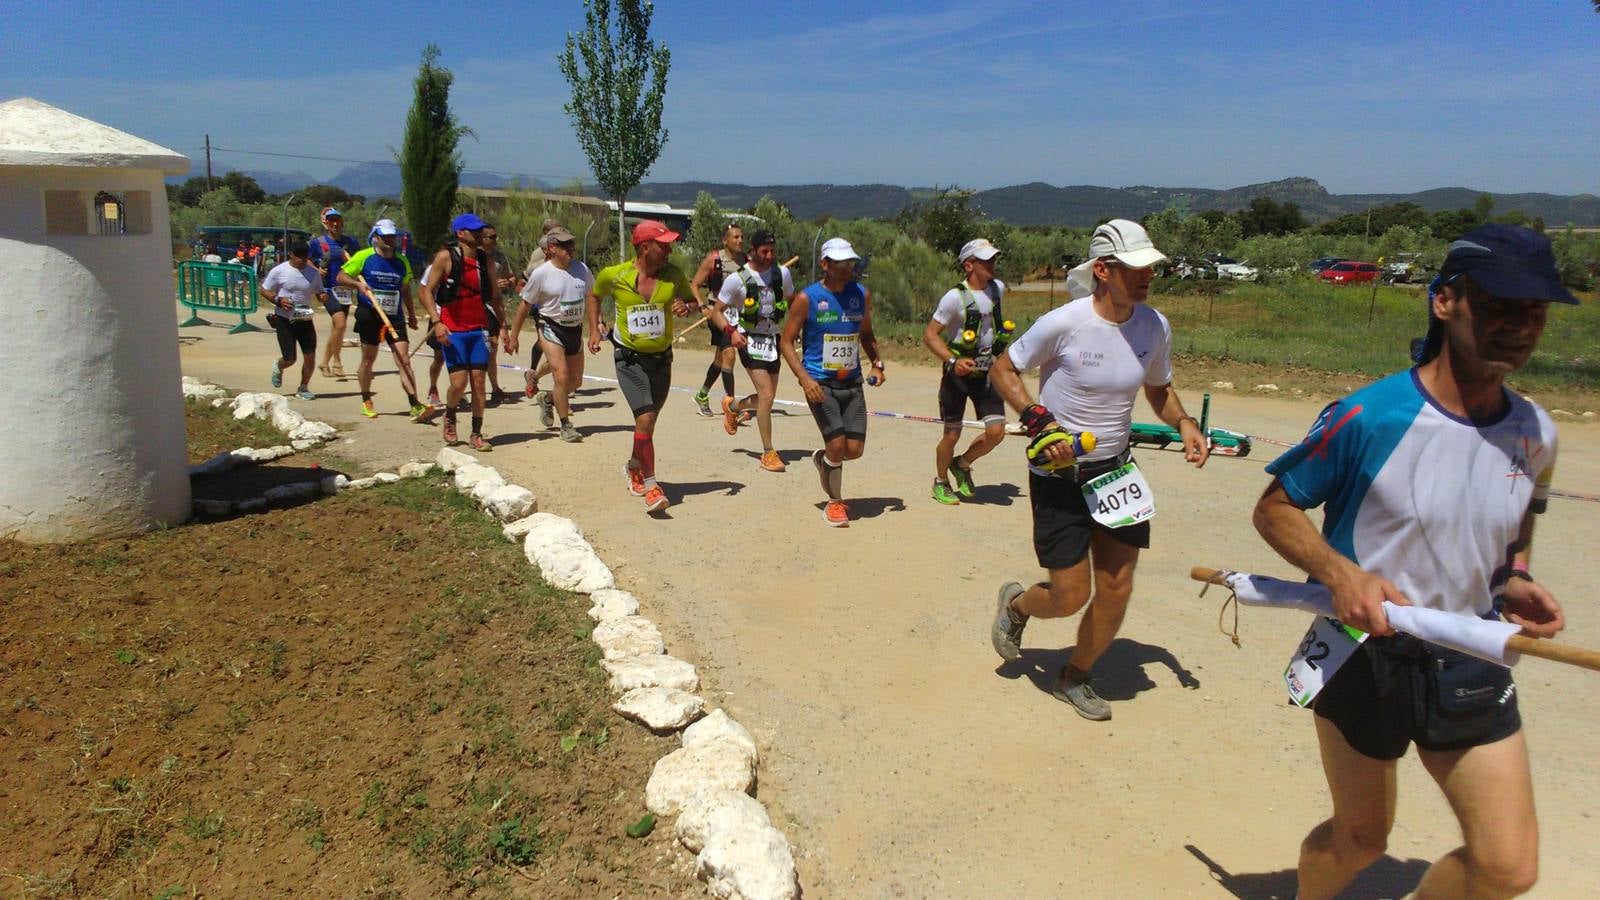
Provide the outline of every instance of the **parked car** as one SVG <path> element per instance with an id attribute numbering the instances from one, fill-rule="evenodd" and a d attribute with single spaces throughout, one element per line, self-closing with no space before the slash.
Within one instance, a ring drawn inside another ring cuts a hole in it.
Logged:
<path id="1" fill-rule="evenodd" d="M 1377 264 L 1347 260 L 1339 262 L 1319 272 L 1318 276 L 1322 281 L 1332 284 L 1350 284 L 1374 281 L 1378 278 L 1379 270 Z"/>
<path id="2" fill-rule="evenodd" d="M 1319 274 L 1324 270 L 1344 260 L 1340 257 L 1328 256 L 1324 256 L 1316 259 L 1307 265 L 1307 269 L 1314 274 Z"/>
<path id="3" fill-rule="evenodd" d="M 1183 257 L 1173 259 L 1168 269 L 1169 274 L 1174 275 L 1180 279 L 1194 279 L 1198 280 L 1211 279 L 1218 277 L 1215 269 L 1205 259 L 1193 260 Z"/>
<path id="4" fill-rule="evenodd" d="M 1253 267 L 1217 253 L 1208 253 L 1205 258 L 1215 270 L 1217 278 L 1241 281 L 1256 281 L 1259 277 L 1259 270 Z"/>
<path id="5" fill-rule="evenodd" d="M 1395 284 L 1408 284 L 1424 280 L 1425 271 L 1418 259 L 1421 254 L 1413 253 L 1401 253 L 1396 255 L 1394 259 L 1386 264 L 1383 269 L 1383 280 L 1388 283 Z"/>

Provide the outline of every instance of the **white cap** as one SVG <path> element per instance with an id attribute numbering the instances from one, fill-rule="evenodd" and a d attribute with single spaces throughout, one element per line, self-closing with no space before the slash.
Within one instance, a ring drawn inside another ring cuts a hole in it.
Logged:
<path id="1" fill-rule="evenodd" d="M 971 258 L 987 261 L 992 259 L 1001 254 L 1000 249 L 994 246 L 988 239 L 978 238 L 970 241 L 963 245 L 958 254 L 958 261 L 963 262 Z"/>
<path id="2" fill-rule="evenodd" d="M 859 260 L 859 256 L 848 241 L 843 238 L 831 238 L 823 243 L 821 249 L 822 258 L 836 261 Z"/>
<path id="3" fill-rule="evenodd" d="M 1113 219 L 1097 227 L 1093 233 L 1089 247 L 1089 259 L 1069 271 L 1067 278 L 1069 297 L 1076 299 L 1092 295 L 1094 288 L 1093 262 L 1102 257 L 1113 257 L 1126 266 L 1137 269 L 1148 268 L 1168 259 L 1154 245 L 1144 228 L 1137 223 L 1124 219 Z"/>
<path id="4" fill-rule="evenodd" d="M 396 224 L 390 219 L 380 219 L 374 224 L 371 234 L 376 235 L 398 235 L 398 230 Z"/>

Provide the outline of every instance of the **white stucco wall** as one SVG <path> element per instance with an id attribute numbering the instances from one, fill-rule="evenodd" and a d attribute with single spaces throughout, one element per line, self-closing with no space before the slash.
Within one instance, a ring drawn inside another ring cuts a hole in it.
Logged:
<path id="1" fill-rule="evenodd" d="M 6 348 L 0 354 L 0 526 L 0 534 L 29 542 L 55 542 L 128 532 L 187 520 L 191 507 L 171 263 L 170 228 L 161 171 L 153 169 L 102 169 L 74 166 L 0 166 L 0 315 Z M 115 236 L 46 234 L 42 191 L 47 190 L 151 191 L 151 233 Z"/>

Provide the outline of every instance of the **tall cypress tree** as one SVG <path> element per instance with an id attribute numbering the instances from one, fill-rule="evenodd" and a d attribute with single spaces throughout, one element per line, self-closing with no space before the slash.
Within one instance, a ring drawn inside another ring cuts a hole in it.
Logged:
<path id="1" fill-rule="evenodd" d="M 403 182 L 402 199 L 408 226 L 419 246 L 431 250 L 448 236 L 448 224 L 463 167 L 458 147 L 461 137 L 472 135 L 471 130 L 461 125 L 449 108 L 448 96 L 453 77 L 452 72 L 436 64 L 441 51 L 430 43 L 424 50 L 414 85 L 414 100 L 408 114 L 403 145 L 398 158 Z"/>

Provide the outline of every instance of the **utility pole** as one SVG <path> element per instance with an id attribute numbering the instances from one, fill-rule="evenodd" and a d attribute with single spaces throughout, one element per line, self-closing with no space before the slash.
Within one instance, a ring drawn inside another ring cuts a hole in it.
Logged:
<path id="1" fill-rule="evenodd" d="M 213 189 L 212 174 L 211 149 L 209 133 L 205 137 L 206 175 L 208 192 Z"/>

